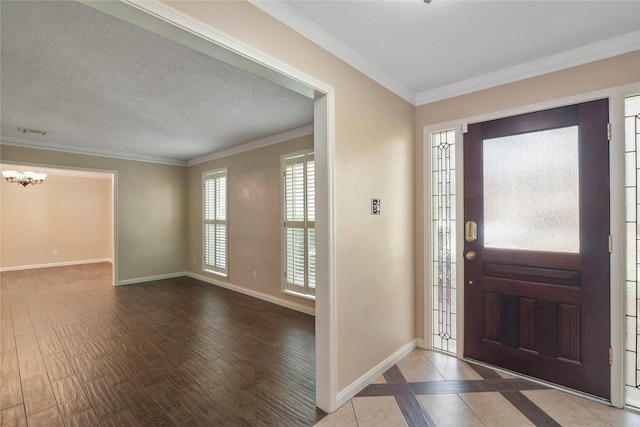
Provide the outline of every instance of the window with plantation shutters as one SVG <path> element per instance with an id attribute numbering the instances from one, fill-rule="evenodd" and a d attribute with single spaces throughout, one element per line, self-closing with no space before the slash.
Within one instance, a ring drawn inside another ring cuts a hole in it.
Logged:
<path id="1" fill-rule="evenodd" d="M 283 261 L 283 291 L 312 298 L 315 298 L 315 182 L 314 155 L 312 150 L 283 156 Z"/>
<path id="2" fill-rule="evenodd" d="M 207 172 L 203 174 L 204 208 L 203 216 L 204 220 L 203 229 L 204 236 L 203 237 L 204 246 L 203 250 L 204 258 L 204 270 L 226 276 L 228 269 L 227 261 L 228 243 L 227 200 L 228 196 L 227 181 L 227 168 Z"/>

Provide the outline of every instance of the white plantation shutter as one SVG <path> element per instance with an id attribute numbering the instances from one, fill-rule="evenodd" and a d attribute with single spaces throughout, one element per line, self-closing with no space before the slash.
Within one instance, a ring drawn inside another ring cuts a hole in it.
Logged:
<path id="1" fill-rule="evenodd" d="M 307 282 L 309 288 L 315 289 L 315 228 L 308 228 L 307 231 Z"/>
<path id="2" fill-rule="evenodd" d="M 283 199 L 284 233 L 283 238 L 285 246 L 283 253 L 285 259 L 283 263 L 284 273 L 284 279 L 283 286 L 284 290 L 311 296 L 315 296 L 315 176 L 313 151 L 285 157 L 283 162 L 284 174 L 284 181 L 283 185 L 284 195 Z"/>
<path id="3" fill-rule="evenodd" d="M 213 272 L 225 275 L 227 274 L 227 251 L 228 239 L 227 206 L 228 191 L 227 186 L 227 168 L 207 172 L 203 175 L 204 187 L 204 269 Z"/>

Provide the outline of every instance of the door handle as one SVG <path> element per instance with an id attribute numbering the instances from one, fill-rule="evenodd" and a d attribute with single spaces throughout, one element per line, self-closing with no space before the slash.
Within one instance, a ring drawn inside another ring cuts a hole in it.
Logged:
<path id="1" fill-rule="evenodd" d="M 472 242 L 476 240 L 477 240 L 477 223 L 474 221 L 467 221 L 465 224 L 465 240 L 468 242 Z"/>
<path id="2" fill-rule="evenodd" d="M 468 260 L 472 260 L 476 259 L 476 253 L 474 251 L 470 251 L 465 254 L 465 258 Z"/>

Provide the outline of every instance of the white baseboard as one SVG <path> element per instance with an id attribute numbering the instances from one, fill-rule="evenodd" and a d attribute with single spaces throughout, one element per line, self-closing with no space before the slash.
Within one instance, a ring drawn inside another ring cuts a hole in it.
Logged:
<path id="1" fill-rule="evenodd" d="M 421 349 L 427 349 L 426 342 L 424 339 L 419 338 L 417 339 L 416 340 L 416 346 Z"/>
<path id="2" fill-rule="evenodd" d="M 158 280 L 168 279 L 187 276 L 187 272 L 178 272 L 174 273 L 171 273 L 159 275 L 142 277 L 130 279 L 121 280 L 117 281 L 116 286 L 121 286 L 146 282 Z"/>
<path id="3" fill-rule="evenodd" d="M 272 303 L 310 315 L 315 315 L 315 308 L 306 306 L 259 292 L 208 277 L 187 271 L 184 275 L 196 279 L 227 289 L 253 297 Z"/>
<path id="4" fill-rule="evenodd" d="M 83 260 L 75 261 L 71 261 L 54 263 L 40 264 L 6 267 L 0 268 L 0 272 L 24 270 L 46 268 L 57 267 L 78 265 L 98 263 L 108 262 L 113 264 L 113 260 L 109 258 L 102 259 Z"/>
<path id="5" fill-rule="evenodd" d="M 403 346 L 386 359 L 337 394 L 337 406 L 338 408 L 347 402 L 368 385 L 412 351 L 416 348 L 416 340 L 414 339 Z"/>

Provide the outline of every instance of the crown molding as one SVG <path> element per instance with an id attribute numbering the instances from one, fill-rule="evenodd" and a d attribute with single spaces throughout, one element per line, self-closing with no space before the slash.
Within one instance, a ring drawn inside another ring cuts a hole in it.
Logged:
<path id="1" fill-rule="evenodd" d="M 391 76 L 387 75 L 372 63 L 304 15 L 285 3 L 255 0 L 249 0 L 252 4 L 336 56 L 415 106 L 418 106 L 450 98 L 540 75 L 631 52 L 640 49 L 640 30 L 630 33 L 563 52 L 491 73 L 420 92 L 414 93 Z"/>
<path id="2" fill-rule="evenodd" d="M 421 92 L 416 95 L 416 106 L 422 105 L 478 91 L 505 84 L 541 75 L 615 56 L 635 51 L 640 49 L 640 31 L 635 31 L 627 34 L 556 54 L 498 71 L 430 90 Z"/>
<path id="3" fill-rule="evenodd" d="M 287 141 L 296 138 L 308 135 L 314 133 L 314 124 L 305 126 L 271 136 L 252 141 L 238 145 L 203 156 L 192 159 L 187 162 L 187 166 L 190 166 L 241 153 Z"/>
<path id="4" fill-rule="evenodd" d="M 256 140 L 244 143 L 222 150 L 202 156 L 191 159 L 187 161 L 175 159 L 134 154 L 65 144 L 36 141 L 22 138 L 2 137 L 0 145 L 3 145 L 46 150 L 119 159 L 124 160 L 180 166 L 190 166 L 260 148 L 276 144 L 314 133 L 314 125 L 310 124 L 305 126 Z"/>
<path id="5" fill-rule="evenodd" d="M 248 0 L 255 6 L 300 34 L 334 55 L 413 105 L 415 105 L 415 94 L 396 79 L 384 72 L 364 57 L 314 22 L 284 2 Z"/>
<path id="6" fill-rule="evenodd" d="M 48 142 L 36 141 L 22 138 L 6 137 L 2 137 L 0 143 L 4 145 L 45 150 L 87 155 L 112 158 L 124 160 L 180 166 L 186 166 L 186 161 L 162 157 L 136 154 L 90 147 Z"/>

